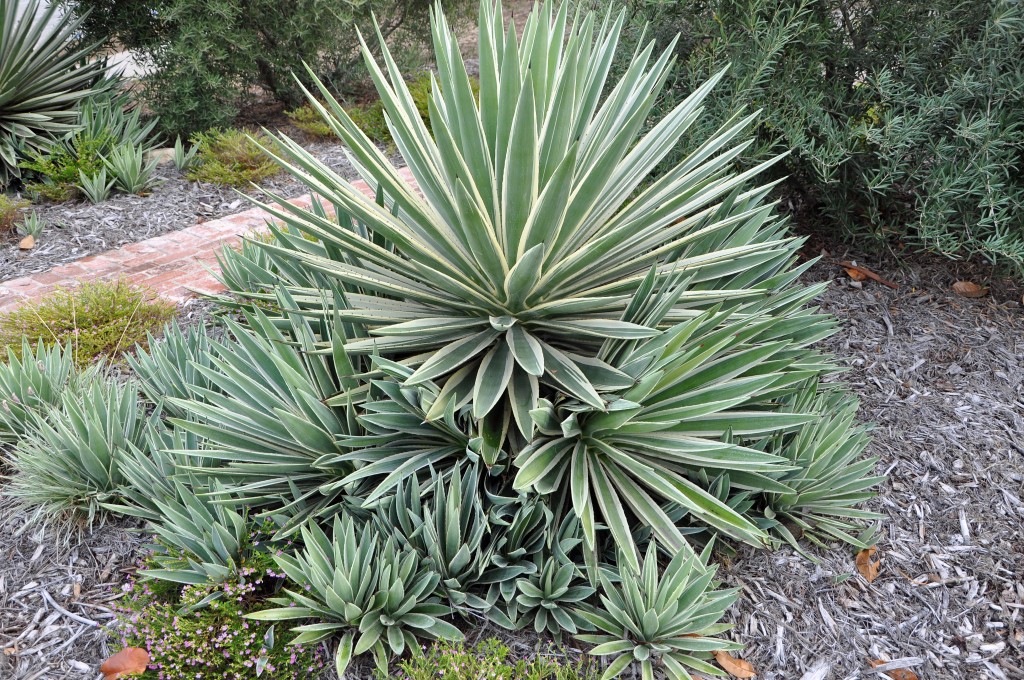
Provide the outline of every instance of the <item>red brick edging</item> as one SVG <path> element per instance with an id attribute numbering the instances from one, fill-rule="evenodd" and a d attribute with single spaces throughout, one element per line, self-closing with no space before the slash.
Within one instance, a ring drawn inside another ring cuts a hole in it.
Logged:
<path id="1" fill-rule="evenodd" d="M 216 269 L 216 255 L 223 247 L 239 243 L 242 236 L 264 227 L 271 216 L 258 207 L 240 213 L 209 221 L 59 266 L 47 271 L 13 279 L 0 283 L 0 312 L 9 311 L 29 300 L 43 296 L 59 287 L 72 286 L 79 282 L 124 278 L 134 284 L 152 289 L 157 294 L 178 303 L 197 294 L 209 294 L 224 291 L 223 287 L 206 268 Z M 309 209 L 312 200 L 308 194 L 288 202 Z M 352 184 L 368 196 L 374 193 L 364 181 L 357 181 Z M 407 168 L 399 172 L 408 183 L 415 184 Z"/>

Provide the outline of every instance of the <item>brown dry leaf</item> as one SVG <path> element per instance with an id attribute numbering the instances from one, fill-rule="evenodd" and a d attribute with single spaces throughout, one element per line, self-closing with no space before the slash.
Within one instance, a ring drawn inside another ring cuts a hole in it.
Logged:
<path id="1" fill-rule="evenodd" d="M 19 248 L 22 250 L 29 250 L 35 247 L 35 239 L 31 234 L 27 235 L 19 241 Z"/>
<path id="2" fill-rule="evenodd" d="M 894 680 L 919 680 L 918 675 L 909 669 L 894 669 L 883 672 Z M 872 668 L 884 665 L 889 662 L 880 659 L 869 662 Z"/>
<path id="3" fill-rule="evenodd" d="M 880 569 L 880 559 L 876 560 L 872 559 L 877 552 L 877 548 L 873 546 L 872 547 L 859 551 L 856 556 L 855 561 L 856 566 L 861 575 L 870 583 L 874 581 L 877 577 Z"/>
<path id="4" fill-rule="evenodd" d="M 150 660 L 150 655 L 146 650 L 135 647 L 127 647 L 110 657 L 101 665 L 100 670 L 104 675 L 104 680 L 116 680 L 136 674 L 140 674 L 146 671 Z"/>
<path id="5" fill-rule="evenodd" d="M 752 664 L 744 660 L 735 658 L 727 652 L 723 650 L 718 650 L 713 652 L 715 659 L 719 665 L 733 677 L 743 679 L 747 679 L 756 677 L 756 672 Z"/>
<path id="6" fill-rule="evenodd" d="M 846 268 L 845 270 L 846 272 L 852 280 L 860 282 L 864 281 L 869 277 L 860 270 L 853 268 Z"/>
<path id="7" fill-rule="evenodd" d="M 962 297 L 971 298 L 979 298 L 984 296 L 988 293 L 988 289 L 969 281 L 961 281 L 955 282 L 952 286 L 953 291 Z"/>

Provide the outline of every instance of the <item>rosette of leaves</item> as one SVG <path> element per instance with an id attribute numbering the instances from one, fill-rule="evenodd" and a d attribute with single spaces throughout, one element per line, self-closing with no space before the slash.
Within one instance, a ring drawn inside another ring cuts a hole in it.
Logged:
<path id="1" fill-rule="evenodd" d="M 12 454 L 12 464 L 17 472 L 9 488 L 9 493 L 37 511 L 43 518 L 53 519 L 70 514 L 81 514 L 91 526 L 103 503 L 117 500 L 126 481 L 120 468 L 129 446 L 144 447 L 147 430 L 151 425 L 138 407 L 138 387 L 132 380 L 122 383 L 98 379 L 78 390 L 66 392 L 61 397 L 59 406 L 50 408 L 42 414 L 33 413 L 30 433 L 19 441 Z"/>
<path id="2" fill-rule="evenodd" d="M 869 490 L 886 479 L 872 474 L 877 461 L 875 457 L 863 458 L 862 454 L 868 443 L 868 427 L 854 425 L 858 402 L 850 395 L 832 388 L 820 394 L 813 383 L 792 399 L 792 410 L 822 413 L 818 421 L 790 435 L 777 435 L 764 444 L 767 451 L 777 451 L 791 461 L 793 470 L 780 476 L 779 480 L 791 488 L 792 492 L 764 493 L 763 523 L 770 531 L 798 549 L 797 534 L 822 547 L 826 541 L 839 540 L 863 549 L 873 546 L 874 528 L 861 532 L 862 523 L 882 519 L 880 514 L 856 507 L 875 495 Z"/>
<path id="3" fill-rule="evenodd" d="M 289 519 L 281 531 L 293 531 L 309 516 L 335 513 L 346 503 L 347 489 L 330 485 L 351 472 L 351 465 L 335 462 L 334 457 L 348 451 L 339 441 L 358 428 L 350 408 L 326 405 L 325 400 L 355 384 L 356 369 L 345 361 L 345 353 L 336 342 L 334 354 L 320 352 L 318 342 L 332 343 L 331 328 L 292 312 L 279 327 L 258 308 L 245 314 L 246 326 L 227 318 L 223 326 L 232 339 L 223 343 L 210 339 L 208 360 L 191 364 L 208 388 L 194 383 L 183 386 L 191 399 L 169 398 L 167 403 L 188 413 L 189 418 L 171 418 L 174 425 L 203 439 L 202 455 L 213 463 L 194 471 L 218 480 L 226 489 L 221 500 L 226 504 L 266 509 Z M 281 291 L 281 308 L 294 309 L 293 300 Z"/>
<path id="4" fill-rule="evenodd" d="M 244 578 L 241 574 L 254 549 L 250 539 L 252 527 L 244 512 L 238 512 L 214 501 L 218 487 L 206 487 L 196 480 L 178 477 L 171 481 L 175 494 L 154 500 L 160 519 L 150 524 L 158 540 L 151 558 L 152 566 L 143 572 L 144 577 L 190 585 L 219 585 L 234 579 Z M 223 596 L 224 590 L 214 588 L 207 598 L 197 605 L 202 606 Z"/>
<path id="5" fill-rule="evenodd" d="M 561 638 L 562 631 L 576 635 L 582 620 L 573 608 L 594 593 L 595 589 L 585 584 L 579 566 L 553 557 L 545 560 L 542 567 L 536 574 L 516 580 L 516 586 L 519 593 L 516 599 L 515 608 L 519 616 L 519 627 L 524 627 L 532 619 L 534 630 L 538 633 L 546 632 L 557 639 Z M 590 627 L 583 621 L 583 627 Z"/>
<path id="6" fill-rule="evenodd" d="M 145 346 L 136 346 L 134 353 L 125 355 L 127 363 L 139 379 L 142 391 L 157 407 L 164 414 L 171 417 L 183 418 L 188 415 L 187 409 L 170 401 L 171 399 L 184 400 L 197 398 L 199 391 L 208 391 L 213 387 L 202 371 L 210 369 L 213 355 L 208 335 L 201 328 L 191 328 L 184 330 L 177 324 L 169 324 L 162 330 L 161 341 L 157 342 L 152 333 L 147 333 Z"/>
<path id="7" fill-rule="evenodd" d="M 672 680 L 692 680 L 689 670 L 716 676 L 725 674 L 707 662 L 713 651 L 735 649 L 741 646 L 714 636 L 729 629 L 731 625 L 719 623 L 725 611 L 736 598 L 736 590 L 714 590 L 713 580 L 717 567 L 706 565 L 709 549 L 700 556 L 690 551 L 677 552 L 662 572 L 659 566 L 657 545 L 653 542 L 648 547 L 640 572 L 632 570 L 627 560 L 619 561 L 619 581 L 615 584 L 604 571 L 600 573 L 600 606 L 585 605 L 578 613 L 597 629 L 598 633 L 577 635 L 580 640 L 596 645 L 591 651 L 592 655 L 613 657 L 602 678 L 610 679 L 618 676 L 634 662 L 639 663 L 643 680 L 654 680 L 656 667 Z"/>
<path id="8" fill-rule="evenodd" d="M 422 490 L 416 477 L 409 478 L 408 483 L 400 484 L 394 496 L 382 503 L 378 513 L 378 524 L 383 534 L 394 536 L 404 548 L 415 550 L 440 577 L 440 589 L 453 609 L 470 608 L 486 613 L 492 605 L 471 590 L 482 581 L 491 563 L 490 534 L 488 522 L 478 490 L 478 474 L 475 466 L 470 466 L 463 475 L 462 467 L 454 467 L 450 478 L 436 474 L 427 488 Z"/>
<path id="9" fill-rule="evenodd" d="M 59 405 L 66 391 L 76 389 L 81 385 L 90 383 L 98 372 L 98 366 L 81 372 L 76 368 L 72 353 L 58 344 L 48 345 L 40 341 L 33 347 L 25 337 L 19 354 L 11 347 L 7 348 L 6 362 L 0 362 L 0 442 L 15 443 L 31 429 L 34 414 L 39 414 Z"/>
<path id="10" fill-rule="evenodd" d="M 371 522 L 358 529 L 352 516 L 341 513 L 335 516 L 332 536 L 328 537 L 314 522 L 301 527 L 302 549 L 292 555 L 285 553 L 274 558 L 290 580 L 305 587 L 304 592 L 284 588 L 284 597 L 271 598 L 271 602 L 282 606 L 247 615 L 260 621 L 286 621 L 300 619 L 316 619 L 320 622 L 296 625 L 293 643 L 307 645 L 341 634 L 336 660 L 337 673 L 342 678 L 352 657 L 371 650 L 379 670 L 386 674 L 389 656 L 403 653 L 407 649 L 418 654 L 417 639 L 462 640 L 462 632 L 443 619 L 452 612 L 433 595 L 440 581 L 439 575 L 423 565 L 421 557 L 414 550 L 402 549 L 394 537 L 385 539 Z"/>
<path id="11" fill-rule="evenodd" d="M 608 82 L 623 16 L 570 15 L 544 4 L 527 20 L 522 38 L 505 31 L 499 4 L 481 2 L 479 97 L 475 97 L 456 40 L 439 11 L 433 19 L 439 85 L 431 90 L 429 132 L 386 46 L 381 45 L 382 65 L 363 47 L 396 143 L 417 184 L 414 190 L 325 89 L 309 100 L 348 148 L 365 179 L 379 191 L 375 201 L 286 138 L 267 151 L 343 217 L 338 219 L 283 202 L 266 208 L 284 224 L 262 248 L 264 264 L 305 315 L 344 326 L 345 361 L 372 355 L 373 385 L 327 399 L 330 406 L 357 400 L 361 425 L 369 432 L 344 439 L 351 451 L 335 456 L 356 468 L 337 485 L 356 488 L 368 505 L 391 493 L 402 478 L 445 472 L 478 455 L 494 476 L 515 463 L 514 491 L 541 494 L 552 507 L 572 507 L 592 554 L 607 537 L 623 548 L 626 562 L 639 571 L 633 525 L 650 526 L 660 542 L 679 551 L 686 541 L 661 506 L 679 504 L 693 521 L 736 539 L 763 546 L 771 537 L 751 519 L 701 485 L 728 471 L 731 489 L 784 494 L 794 490 L 780 479 L 795 466 L 782 452 L 756 448 L 766 438 L 793 433 L 819 418 L 818 412 L 793 412 L 787 399 L 806 381 L 835 369 L 807 347 L 835 330 L 833 320 L 806 306 L 822 287 L 799 287 L 798 246 L 767 200 L 771 187 L 749 185 L 764 165 L 737 173 L 731 169 L 753 116 L 734 118 L 655 180 L 648 177 L 700 114 L 701 104 L 721 76 L 714 77 L 650 128 L 644 123 L 672 66 L 671 48 L 659 55 L 642 46 L 618 82 Z M 307 272 L 329 279 L 332 285 L 316 291 Z"/>
<path id="12" fill-rule="evenodd" d="M 18 164 L 32 155 L 43 151 L 59 138 L 79 127 L 79 103 L 109 86 L 101 81 L 106 71 L 105 60 L 87 60 L 97 45 L 72 45 L 85 17 L 62 13 L 60 3 L 31 0 L 0 0 L 0 84 L 0 190 L 21 175 Z"/>

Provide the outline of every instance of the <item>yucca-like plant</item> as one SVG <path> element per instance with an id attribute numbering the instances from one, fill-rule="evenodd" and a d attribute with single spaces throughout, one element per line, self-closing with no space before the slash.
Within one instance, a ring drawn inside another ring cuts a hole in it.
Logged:
<path id="1" fill-rule="evenodd" d="M 578 635 L 578 639 L 597 645 L 589 652 L 594 655 L 613 657 L 602 678 L 606 680 L 617 677 L 634 662 L 639 663 L 643 680 L 654 680 L 656 668 L 673 680 L 692 680 L 690 670 L 717 676 L 726 676 L 724 672 L 708 663 L 712 651 L 734 649 L 741 646 L 714 636 L 729 629 L 731 625 L 719 623 L 725 611 L 737 597 L 736 590 L 712 590 L 716 567 L 707 565 L 707 551 L 702 555 L 679 551 L 661 571 L 656 543 L 649 544 L 640 572 L 632 570 L 627 560 L 619 560 L 620 583 L 613 583 L 604 572 L 600 576 L 600 607 L 586 605 L 578 613 L 600 632 Z"/>
<path id="2" fill-rule="evenodd" d="M 0 190 L 20 176 L 19 163 L 34 154 L 43 152 L 45 148 L 79 125 L 79 103 L 107 86 L 100 82 L 106 70 L 105 62 L 98 60 L 84 63 L 96 46 L 70 47 L 85 17 L 63 16 L 60 3 L 35 0 L 0 0 L 0 130 Z"/>
<path id="3" fill-rule="evenodd" d="M 0 442 L 15 443 L 29 432 L 36 417 L 59 405 L 65 392 L 77 390 L 81 386 L 92 382 L 99 370 L 97 366 L 80 373 L 75 365 L 72 354 L 58 344 L 50 345 L 39 341 L 34 348 L 26 337 L 23 341 L 20 355 L 11 347 L 7 348 L 6 362 L 0 362 Z"/>
<path id="4" fill-rule="evenodd" d="M 779 478 L 794 491 L 765 494 L 764 516 L 769 530 L 798 549 L 796 533 L 821 546 L 828 541 L 839 540 L 863 549 L 873 545 L 873 527 L 859 535 L 863 522 L 881 519 L 882 515 L 857 507 L 874 495 L 870 489 L 886 479 L 872 474 L 877 457 L 862 458 L 862 454 L 868 443 L 868 428 L 854 425 L 858 402 L 854 397 L 839 390 L 829 389 L 820 394 L 812 383 L 802 392 L 794 395 L 792 409 L 799 411 L 811 411 L 823 414 L 818 421 L 787 437 L 777 436 L 767 443 L 766 451 L 776 450 L 791 461 L 794 469 Z"/>
<path id="5" fill-rule="evenodd" d="M 336 459 L 348 451 L 339 441 L 357 429 L 354 415 L 348 408 L 326 406 L 327 399 L 353 385 L 355 368 L 345 363 L 343 352 L 322 354 L 315 346 L 315 338 L 332 338 L 330 329 L 296 314 L 282 320 L 281 329 L 259 309 L 246 314 L 247 326 L 226 318 L 223 326 L 232 339 L 229 344 L 209 340 L 208 360 L 190 362 L 202 382 L 177 386 L 192 398 L 169 397 L 168 404 L 189 414 L 187 418 L 171 418 L 174 425 L 203 439 L 201 454 L 214 464 L 192 471 L 215 478 L 232 492 L 223 498 L 224 504 L 263 508 L 291 517 L 284 530 L 295 530 L 309 515 L 333 516 L 346 501 L 347 490 L 337 483 L 352 471 L 352 465 Z M 174 341 L 179 348 L 164 359 L 139 359 L 139 365 L 146 364 L 145 376 L 158 391 L 162 382 L 174 382 L 168 373 L 190 353 L 189 343 Z M 284 292 L 279 302 L 284 309 L 295 305 Z M 154 361 L 164 362 L 162 369 Z M 180 453 L 195 454 L 191 449 Z"/>
<path id="6" fill-rule="evenodd" d="M 807 348 L 835 330 L 833 320 L 806 306 L 822 289 L 794 283 L 807 265 L 795 265 L 796 240 L 766 201 L 770 188 L 748 184 L 763 166 L 736 175 L 730 163 L 745 147 L 738 140 L 755 116 L 736 117 L 674 167 L 653 179 L 650 174 L 700 114 L 702 101 L 720 76 L 711 79 L 649 130 L 644 122 L 672 65 L 671 49 L 658 57 L 641 48 L 618 83 L 607 80 L 623 17 L 576 16 L 543 4 L 528 20 L 521 39 L 503 28 L 500 5 L 482 2 L 480 20 L 480 87 L 475 97 L 454 37 L 440 12 L 433 19 L 438 76 L 430 98 L 431 133 L 419 118 L 404 80 L 384 45 L 382 68 L 365 52 L 396 143 L 417 183 L 413 189 L 323 87 L 312 100 L 378 194 L 372 200 L 287 139 L 268 151 L 335 209 L 336 217 L 286 204 L 268 207 L 286 226 L 245 255 L 225 254 L 244 306 L 259 307 L 286 289 L 292 301 L 279 314 L 302 314 L 342 330 L 316 347 L 337 357 L 340 334 L 346 366 L 366 354 L 369 384 L 340 391 L 325 403 L 354 409 L 363 430 L 342 438 L 336 460 L 353 465 L 352 473 L 335 483 L 373 505 L 405 478 L 448 471 L 468 460 L 482 460 L 490 477 L 513 484 L 504 491 L 544 495 L 550 507 L 577 515 L 594 565 L 609 534 L 634 570 L 640 570 L 633 528 L 649 526 L 661 544 L 682 552 L 684 534 L 665 508 L 679 508 L 692 522 L 753 545 L 767 545 L 772 536 L 728 494 L 793 493 L 785 478 L 801 464 L 782 450 L 757 446 L 772 436 L 791 443 L 793 434 L 820 419 L 820 402 L 795 411 L 790 396 L 834 366 Z M 727 473 L 730 485 L 724 497 L 704 484 Z"/>
<path id="7" fill-rule="evenodd" d="M 161 520 L 151 525 L 158 538 L 159 546 L 152 558 L 158 567 L 145 570 L 146 577 L 186 584 L 219 584 L 239 575 L 245 561 L 250 529 L 244 514 L 210 501 L 211 497 L 202 492 L 209 490 L 194 480 L 187 484 L 178 478 L 172 482 L 175 494 L 155 501 Z M 224 591 L 217 591 L 218 597 Z"/>
<path id="8" fill-rule="evenodd" d="M 113 148 L 108 157 L 103 158 L 106 169 L 110 171 L 119 189 L 127 193 L 140 194 L 152 186 L 156 180 L 152 175 L 157 165 L 157 159 L 145 160 L 143 146 L 129 143 L 124 143 Z"/>
<path id="9" fill-rule="evenodd" d="M 138 386 L 131 381 L 122 383 L 98 379 L 89 385 L 63 394 L 59 405 L 42 414 L 35 414 L 29 433 L 19 441 L 12 455 L 12 464 L 16 472 L 7 492 L 36 511 L 36 516 L 55 519 L 75 514 L 92 524 L 102 504 L 115 500 L 126 481 L 119 467 L 129 446 L 144 447 L 147 429 L 151 425 L 138 407 Z"/>
<path id="10" fill-rule="evenodd" d="M 546 632 L 559 640 L 563 631 L 576 635 L 582 620 L 574 608 L 594 593 L 594 589 L 584 583 L 578 565 L 558 560 L 552 556 L 547 558 L 540 571 L 531 576 L 518 579 L 515 583 L 519 593 L 516 599 L 516 608 L 519 615 L 519 627 L 523 627 L 532 619 L 534 630 L 538 633 Z"/>
<path id="11" fill-rule="evenodd" d="M 147 333 L 145 346 L 136 346 L 134 353 L 125 354 L 125 359 L 139 380 L 142 391 L 162 412 L 171 417 L 184 418 L 189 414 L 187 410 L 170 402 L 171 399 L 184 400 L 197 397 L 197 390 L 211 390 L 211 381 L 204 377 L 203 369 L 209 370 L 212 362 L 211 344 L 206 333 L 201 328 L 191 328 L 184 330 L 177 324 L 169 324 L 164 327 L 159 343 L 152 334 Z"/>
<path id="12" fill-rule="evenodd" d="M 385 539 L 370 522 L 358 529 L 352 516 L 343 513 L 334 517 L 333 536 L 329 537 L 313 522 L 301 529 L 303 548 L 294 555 L 281 554 L 274 559 L 290 580 L 305 587 L 304 593 L 285 589 L 285 597 L 270 600 L 283 606 L 247 615 L 261 621 L 284 621 L 300 619 L 320 619 L 319 623 L 302 624 L 293 629 L 297 634 L 292 644 L 310 644 L 338 634 L 342 635 L 335 662 L 341 678 L 353 656 L 372 650 L 379 670 L 386 674 L 388 657 L 408 651 L 419 653 L 418 639 L 462 640 L 462 633 L 442 618 L 452 613 L 434 594 L 439 584 L 439 575 L 422 565 L 421 557 L 413 550 L 401 549 L 394 538 Z"/>
<path id="13" fill-rule="evenodd" d="M 93 175 L 87 175 L 83 170 L 79 170 L 79 187 L 87 199 L 93 204 L 97 204 L 107 200 L 117 180 L 116 176 L 108 180 L 106 168 L 101 168 Z"/>
<path id="14" fill-rule="evenodd" d="M 478 475 L 474 466 L 464 472 L 457 466 L 449 479 L 437 474 L 427 489 L 422 491 L 417 479 L 413 477 L 408 484 L 400 485 L 395 494 L 382 504 L 377 518 L 382 534 L 394 536 L 403 547 L 415 550 L 440 578 L 440 587 L 453 609 L 470 608 L 486 613 L 492 605 L 470 590 L 485 581 L 486 572 L 491 568 L 489 526 L 478 488 Z"/>

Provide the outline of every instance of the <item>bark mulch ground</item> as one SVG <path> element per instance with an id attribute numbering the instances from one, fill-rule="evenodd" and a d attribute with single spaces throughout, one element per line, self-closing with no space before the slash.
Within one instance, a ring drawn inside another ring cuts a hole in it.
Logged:
<path id="1" fill-rule="evenodd" d="M 1019 293 L 993 285 L 993 295 L 977 300 L 955 297 L 949 286 L 958 276 L 949 263 L 864 263 L 900 285 L 897 291 L 869 282 L 855 288 L 829 257 L 808 273 L 808 282 L 836 278 L 819 303 L 844 322 L 842 330 L 825 344 L 850 371 L 843 377 L 862 399 L 860 419 L 878 424 L 869 452 L 880 457 L 878 471 L 890 477 L 870 507 L 886 516 L 878 544 L 882 574 L 870 585 L 856 573 L 852 552 L 844 547 L 813 551 L 817 564 L 788 549 L 773 552 L 744 551 L 724 564 L 720 573 L 726 584 L 741 587 L 741 599 L 728 615 L 737 626 L 729 635 L 746 645 L 742 656 L 753 663 L 764 680 L 824 680 L 828 678 L 886 678 L 885 669 L 908 669 L 922 679 L 1024 679 L 1024 384 L 1024 320 Z M 4 500 L 0 512 L 0 677 L 21 680 L 95 678 L 97 664 L 108 653 L 102 628 L 110 620 L 109 607 L 145 538 L 131 521 L 112 521 L 88 534 L 61 537 L 38 529 L 24 530 L 25 517 Z M 195 302 L 187 311 L 193 322 L 207 309 Z M 533 649 L 533 638 L 525 638 L 512 648 Z M 872 670 L 871 661 L 891 662 Z"/>

